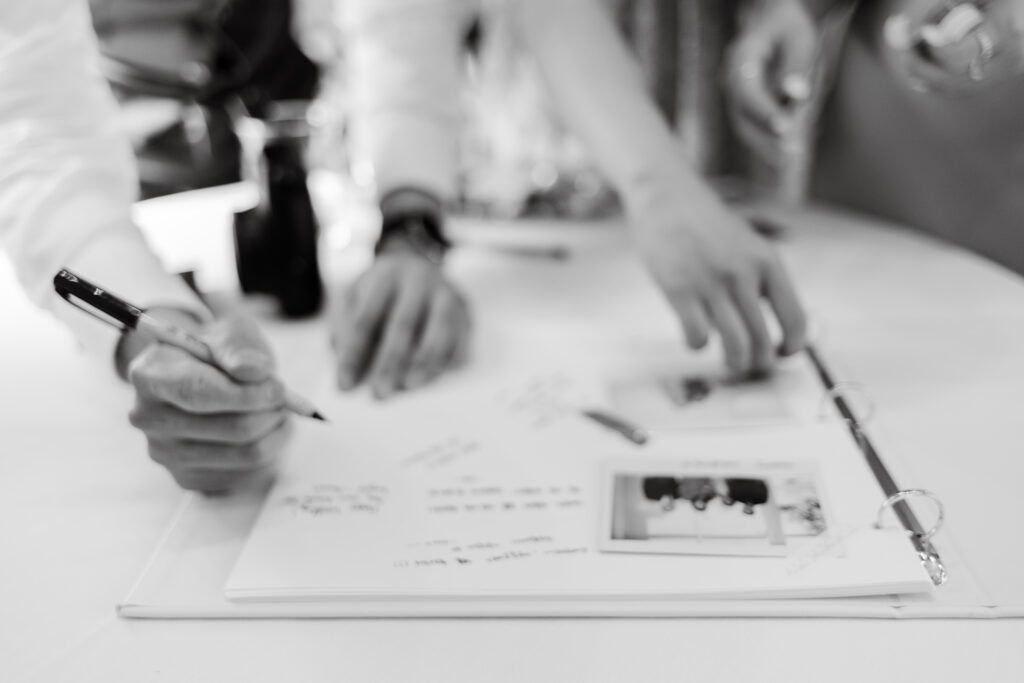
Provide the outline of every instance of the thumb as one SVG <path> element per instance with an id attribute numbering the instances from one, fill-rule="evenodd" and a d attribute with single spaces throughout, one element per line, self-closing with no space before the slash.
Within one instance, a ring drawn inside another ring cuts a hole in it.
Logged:
<path id="1" fill-rule="evenodd" d="M 254 321 L 245 317 L 233 317 L 217 321 L 209 327 L 204 337 L 218 366 L 235 380 L 246 383 L 256 383 L 269 379 L 273 374 L 275 367 L 272 350 L 264 336 Z"/>
<path id="2" fill-rule="evenodd" d="M 817 57 L 816 42 L 813 29 L 791 31 L 788 39 L 783 41 L 780 46 L 778 70 L 778 86 L 782 97 L 791 106 L 803 104 L 809 99 L 812 93 L 811 75 L 814 71 Z"/>

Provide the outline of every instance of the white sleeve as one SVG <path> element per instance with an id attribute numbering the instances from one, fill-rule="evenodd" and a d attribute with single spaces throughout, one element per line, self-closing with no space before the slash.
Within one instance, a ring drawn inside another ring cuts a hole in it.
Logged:
<path id="1" fill-rule="evenodd" d="M 34 0 L 0 3 L 0 239 L 28 296 L 69 324 L 86 348 L 112 356 L 117 332 L 59 300 L 52 290 L 52 278 L 63 265 L 143 307 L 170 306 L 194 312 L 201 317 L 210 315 L 183 283 L 167 273 L 131 221 L 131 206 L 138 188 L 130 144 L 117 126 L 116 103 L 97 69 L 97 47 L 85 0 Z"/>
<path id="2" fill-rule="evenodd" d="M 354 158 L 369 161 L 379 197 L 399 188 L 416 188 L 432 194 L 446 202 L 454 197 L 457 189 L 458 138 L 461 121 L 461 75 L 465 58 L 463 42 L 473 14 L 474 3 L 466 0 L 345 0 L 342 18 L 348 61 L 349 107 Z"/>

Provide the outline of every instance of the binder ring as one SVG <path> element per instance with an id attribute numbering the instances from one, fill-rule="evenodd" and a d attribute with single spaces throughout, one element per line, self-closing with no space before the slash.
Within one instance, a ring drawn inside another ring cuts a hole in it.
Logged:
<path id="1" fill-rule="evenodd" d="M 857 423 L 862 426 L 867 425 L 872 419 L 876 412 L 876 405 L 867 393 L 863 385 L 856 382 L 838 382 L 825 391 L 819 406 L 819 419 L 827 416 L 827 406 L 832 405 L 839 398 L 848 399 L 851 393 L 857 393 L 864 397 L 864 403 L 866 407 L 864 415 L 855 415 Z"/>
<path id="2" fill-rule="evenodd" d="M 927 531 L 910 533 L 921 541 L 926 542 L 936 535 L 944 523 L 944 505 L 935 493 L 922 489 L 904 489 L 888 497 L 879 507 L 875 528 L 881 529 L 884 515 L 887 509 L 892 508 L 895 504 L 912 497 L 925 497 L 933 501 L 936 506 L 938 514 L 936 521 Z"/>

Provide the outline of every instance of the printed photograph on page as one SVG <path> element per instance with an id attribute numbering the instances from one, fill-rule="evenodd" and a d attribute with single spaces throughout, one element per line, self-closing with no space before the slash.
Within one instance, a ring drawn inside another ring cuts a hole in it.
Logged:
<path id="1" fill-rule="evenodd" d="M 820 483 L 812 466 L 799 461 L 759 461 L 748 463 L 643 458 L 610 462 L 604 472 L 599 548 L 603 551 L 638 553 L 785 557 L 828 530 L 828 517 Z"/>

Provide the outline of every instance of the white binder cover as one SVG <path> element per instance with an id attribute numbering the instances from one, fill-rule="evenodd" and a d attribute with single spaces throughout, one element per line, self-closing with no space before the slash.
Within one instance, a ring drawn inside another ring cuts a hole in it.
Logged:
<path id="1" fill-rule="evenodd" d="M 216 617 L 797 616 L 906 617 L 1003 615 L 980 591 L 945 542 L 942 555 L 953 579 L 936 592 L 899 524 L 882 529 L 872 527 L 884 495 L 842 422 L 821 413 L 820 387 L 806 365 L 783 368 L 788 418 L 773 426 L 759 420 L 731 429 L 660 429 L 643 448 L 580 416 L 580 408 L 609 404 L 606 393 L 577 379 L 595 374 L 565 370 L 561 375 L 452 378 L 447 384 L 391 403 L 384 410 L 367 399 L 340 398 L 327 389 L 317 400 L 330 415 L 345 417 L 335 428 L 303 424 L 274 490 L 214 498 L 187 496 L 142 577 L 118 610 L 125 617 Z M 640 459 L 665 465 L 665 475 L 726 462 L 731 467 L 794 465 L 815 471 L 826 529 L 815 537 L 787 539 L 787 552 L 777 557 L 600 553 L 602 489 L 607 496 L 607 462 Z M 707 415 L 724 415 L 711 405 Z"/>
<path id="2" fill-rule="evenodd" d="M 620 600 L 596 600 L 565 606 L 541 600 L 506 602 L 494 606 L 480 600 L 471 605 L 459 602 L 422 600 L 414 604 L 397 605 L 379 601 L 310 601 L 234 602 L 224 597 L 224 586 L 260 509 L 264 492 L 254 491 L 228 497 L 209 498 L 186 493 L 140 578 L 117 607 L 118 615 L 128 618 L 184 619 L 422 617 L 475 617 L 499 614 L 527 617 L 559 616 L 636 618 L 647 617 L 910 618 L 973 618 L 1024 617 L 1024 605 L 1000 605 L 987 598 L 955 551 L 953 541 L 943 532 L 943 557 L 950 571 L 950 579 L 940 590 L 909 595 L 886 595 L 836 599 L 760 600 L 670 600 L 635 602 Z"/>

